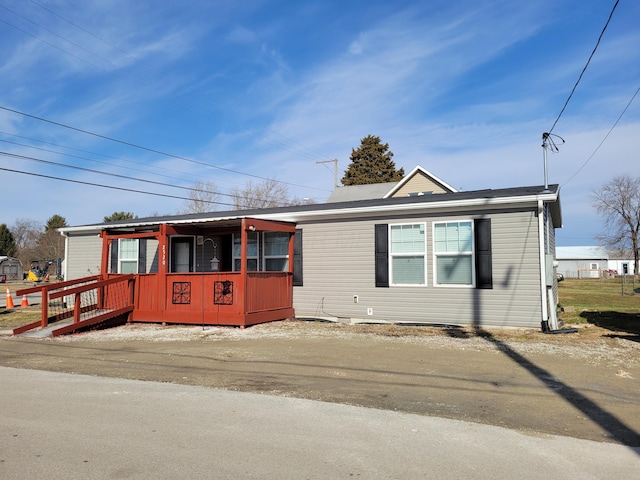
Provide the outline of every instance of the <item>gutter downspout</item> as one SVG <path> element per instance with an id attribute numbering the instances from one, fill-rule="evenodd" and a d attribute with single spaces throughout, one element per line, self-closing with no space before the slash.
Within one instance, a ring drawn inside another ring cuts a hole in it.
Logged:
<path id="1" fill-rule="evenodd" d="M 542 200 L 538 200 L 538 207 L 537 211 L 538 215 L 539 254 L 540 274 L 541 314 L 542 312 L 541 326 L 542 332 L 546 333 L 550 331 L 549 325 L 548 314 L 547 288 L 546 283 L 546 262 L 544 236 L 544 203 Z"/>
<path id="2" fill-rule="evenodd" d="M 69 262 L 67 261 L 68 245 L 69 238 L 67 234 L 66 233 L 61 231 L 60 233 L 64 238 L 64 258 L 63 265 L 64 263 L 63 279 L 66 280 L 68 279 L 68 264 Z M 57 273 L 60 274 L 60 272 Z"/>

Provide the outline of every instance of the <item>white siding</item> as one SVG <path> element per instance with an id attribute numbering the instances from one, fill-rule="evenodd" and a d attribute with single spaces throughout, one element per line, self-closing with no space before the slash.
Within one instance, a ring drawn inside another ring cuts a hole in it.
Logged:
<path id="1" fill-rule="evenodd" d="M 361 320 L 378 320 L 460 325 L 464 324 L 539 327 L 541 319 L 539 258 L 537 236 L 537 221 L 534 211 L 486 214 L 482 218 L 491 218 L 492 239 L 493 289 L 488 290 L 462 287 L 433 287 L 433 262 L 432 223 L 438 221 L 474 219 L 481 216 L 471 214 L 455 216 L 399 218 L 327 223 L 301 223 L 298 227 L 303 229 L 303 255 L 304 287 L 294 287 L 294 305 L 297 317 L 339 317 Z M 426 222 L 427 242 L 427 286 L 376 288 L 374 274 L 374 224 L 379 223 L 404 223 L 409 222 Z M 373 309 L 373 315 L 368 315 L 368 308 Z M 358 295 L 358 303 L 354 303 L 354 295 Z"/>

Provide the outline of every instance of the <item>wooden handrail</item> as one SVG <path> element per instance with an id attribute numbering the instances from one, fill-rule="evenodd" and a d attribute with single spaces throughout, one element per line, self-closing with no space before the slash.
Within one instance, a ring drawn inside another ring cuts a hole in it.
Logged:
<path id="1" fill-rule="evenodd" d="M 77 284 L 83 282 L 88 282 L 100 280 L 101 276 L 90 276 L 78 279 L 59 282 L 51 284 L 43 284 L 36 286 L 16 291 L 16 296 L 28 295 L 28 294 L 40 292 L 43 290 L 47 291 L 50 290 L 54 290 Z"/>
<path id="2" fill-rule="evenodd" d="M 49 299 L 53 299 L 63 297 L 69 295 L 73 295 L 96 288 L 104 287 L 105 286 L 122 281 L 128 281 L 134 279 L 135 275 L 131 274 L 125 275 L 120 275 L 112 277 L 108 279 L 102 280 L 92 283 L 52 293 L 49 295 Z M 75 283 L 80 283 L 79 280 Z M 83 280 L 85 279 L 78 279 Z"/>

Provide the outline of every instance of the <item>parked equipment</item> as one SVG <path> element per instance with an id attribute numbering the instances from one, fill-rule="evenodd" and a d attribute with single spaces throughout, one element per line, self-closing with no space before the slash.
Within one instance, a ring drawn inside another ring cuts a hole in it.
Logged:
<path id="1" fill-rule="evenodd" d="M 31 282 L 35 282 L 48 281 L 48 272 L 49 268 L 53 263 L 53 261 L 47 261 L 42 269 L 40 266 L 39 261 L 33 260 L 31 263 L 30 270 L 27 275 L 26 281 Z"/>

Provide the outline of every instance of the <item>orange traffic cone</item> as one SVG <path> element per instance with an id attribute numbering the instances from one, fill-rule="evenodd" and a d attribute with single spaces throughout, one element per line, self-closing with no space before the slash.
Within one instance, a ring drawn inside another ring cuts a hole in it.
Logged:
<path id="1" fill-rule="evenodd" d="M 14 308 L 14 304 L 11 295 L 10 290 L 7 286 L 6 293 L 6 301 L 5 308 L 7 309 Z"/>
<path id="2" fill-rule="evenodd" d="M 24 295 L 22 296 L 21 307 L 29 307 L 28 298 L 27 300 L 27 295 Z"/>

